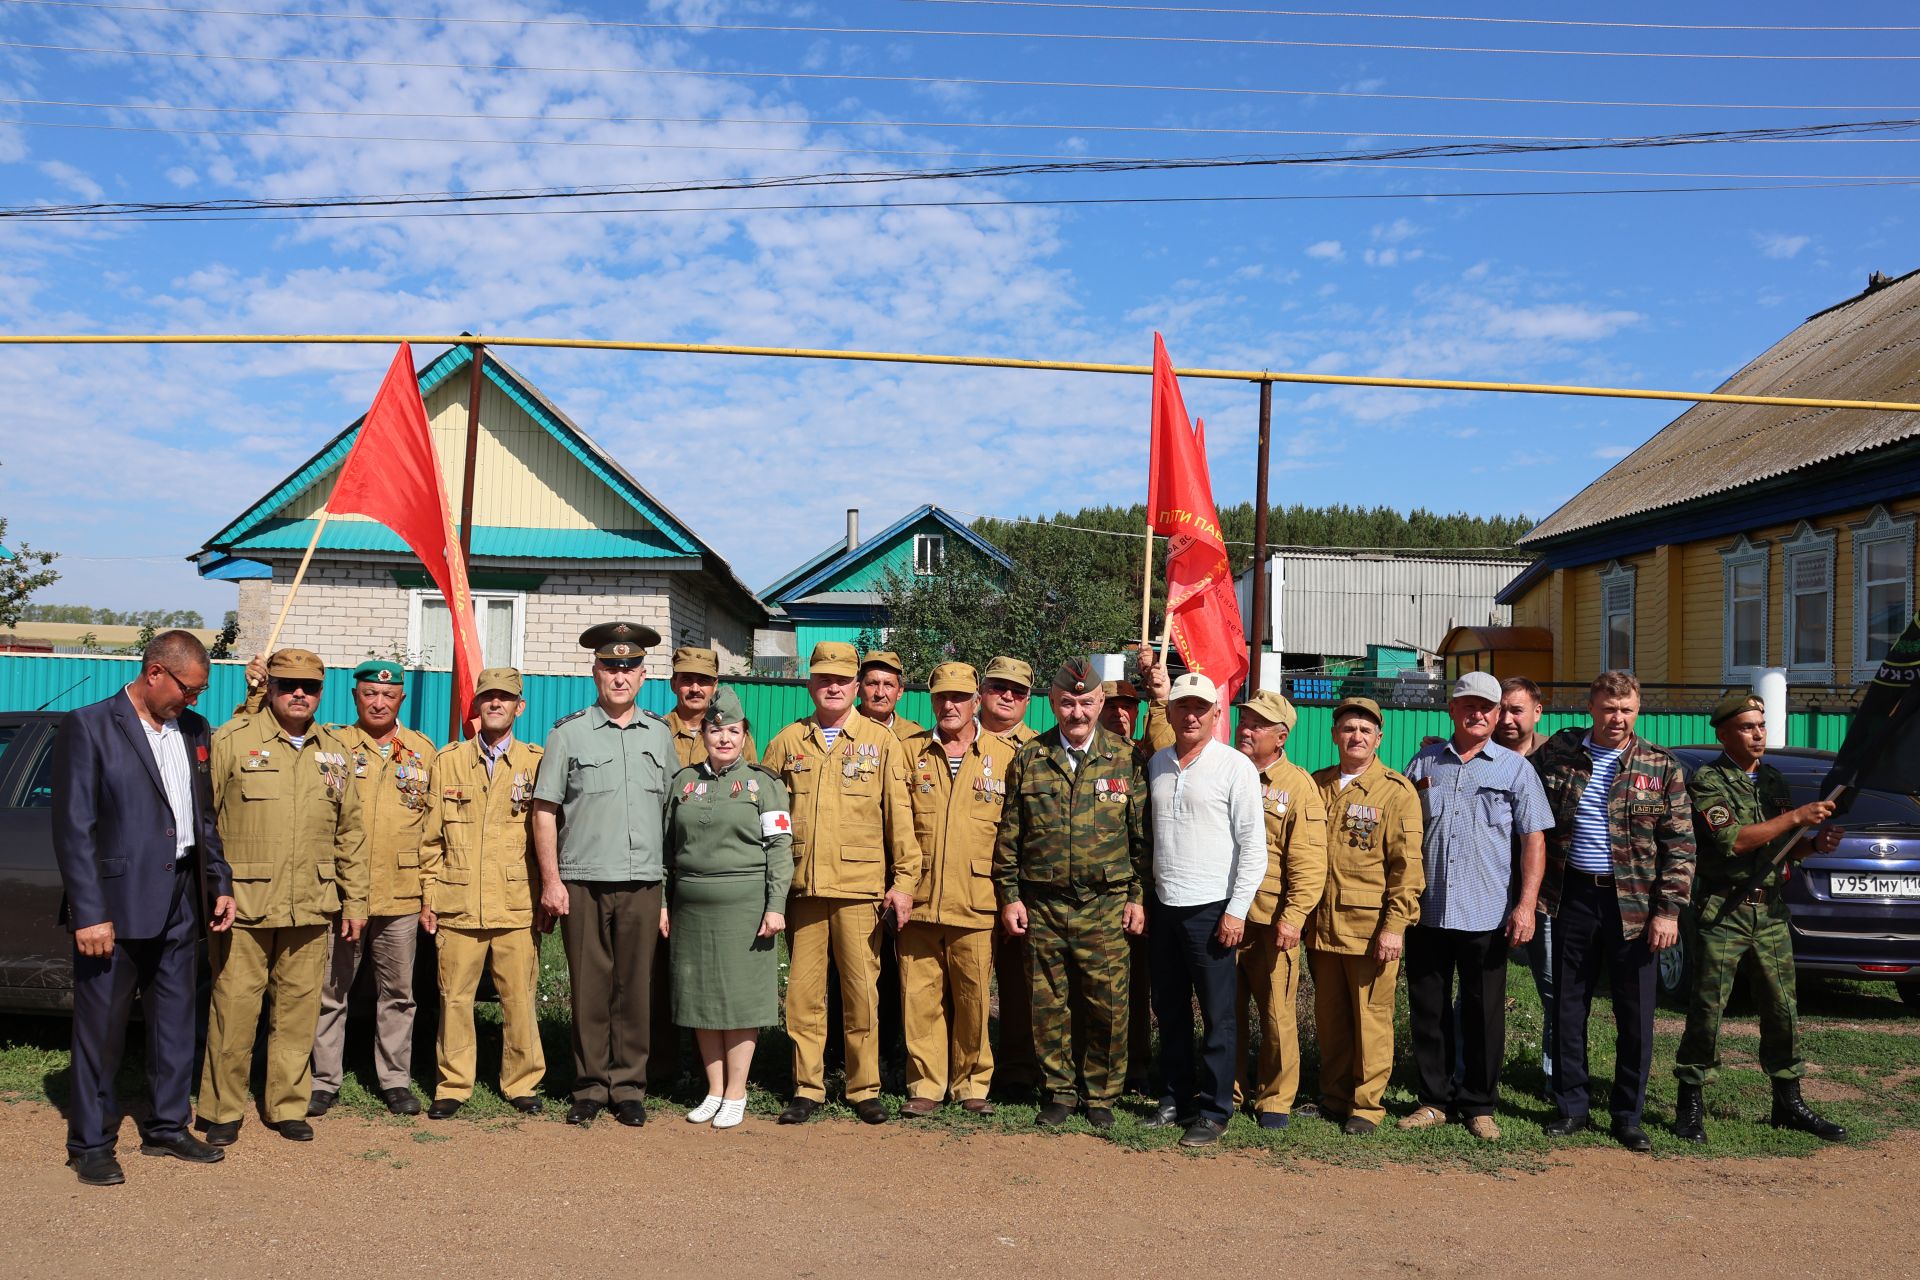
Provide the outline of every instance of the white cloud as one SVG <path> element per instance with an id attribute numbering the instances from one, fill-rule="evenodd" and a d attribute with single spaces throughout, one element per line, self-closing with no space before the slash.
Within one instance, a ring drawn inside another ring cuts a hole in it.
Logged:
<path id="1" fill-rule="evenodd" d="M 1596 459 L 1611 461 L 1626 457 L 1633 452 L 1635 446 L 1620 444 L 1609 444 L 1596 447 L 1591 452 L 1590 456 Z"/>
<path id="2" fill-rule="evenodd" d="M 1493 307 L 1487 312 L 1485 330 L 1495 337 L 1552 341 L 1592 341 L 1608 337 L 1626 327 L 1640 323 L 1645 317 L 1630 310 L 1596 308 L 1574 304 L 1553 304 L 1540 306 L 1515 308 Z"/>
<path id="3" fill-rule="evenodd" d="M 1788 260 L 1794 258 L 1811 243 L 1811 236 L 1803 234 L 1757 233 L 1753 238 L 1764 257 L 1777 260 Z"/>
<path id="4" fill-rule="evenodd" d="M 1342 243 L 1335 239 L 1326 239 L 1310 244 L 1304 251 L 1307 257 L 1318 260 L 1338 262 L 1344 260 L 1345 252 Z"/>
<path id="5" fill-rule="evenodd" d="M 59 160 L 46 160 L 37 165 L 38 170 L 64 189 L 73 193 L 88 201 L 98 201 L 103 193 L 102 187 L 82 171 L 73 165 Z"/>

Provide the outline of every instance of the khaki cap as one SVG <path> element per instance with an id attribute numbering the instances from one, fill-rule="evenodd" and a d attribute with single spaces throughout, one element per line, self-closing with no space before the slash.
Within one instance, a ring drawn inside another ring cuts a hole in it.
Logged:
<path id="1" fill-rule="evenodd" d="M 288 648 L 277 651 L 269 657 L 267 664 L 267 675 L 274 678 L 324 680 L 326 669 L 321 659 L 311 651 L 294 648 Z"/>
<path id="2" fill-rule="evenodd" d="M 1054 675 L 1052 687 L 1063 692 L 1078 694 L 1100 689 L 1103 683 L 1090 660 L 1086 658 L 1073 658 L 1064 662 Z"/>
<path id="3" fill-rule="evenodd" d="M 1356 712 L 1370 718 L 1378 725 L 1384 725 L 1383 717 L 1377 702 L 1368 698 L 1355 696 L 1343 699 L 1335 708 L 1333 714 L 1333 721 L 1337 724 L 1340 719 L 1349 712 Z"/>
<path id="4" fill-rule="evenodd" d="M 1103 681 L 1102 688 L 1108 700 L 1122 698 L 1133 701 L 1140 701 L 1143 695 L 1131 682 L 1125 679 Z"/>
<path id="5" fill-rule="evenodd" d="M 1729 692 L 1715 704 L 1709 715 L 1710 725 L 1717 729 L 1725 722 L 1749 711 L 1764 712 L 1764 704 L 1760 699 L 1749 692 Z"/>
<path id="6" fill-rule="evenodd" d="M 978 679 L 974 668 L 963 662 L 948 662 L 936 666 L 930 676 L 929 694 L 956 693 L 973 696 L 978 694 Z"/>
<path id="7" fill-rule="evenodd" d="M 1027 663 L 1012 657 L 996 656 L 990 660 L 982 676 L 982 681 L 999 680 L 1018 685 L 1029 690 L 1033 687 L 1032 667 Z"/>
<path id="8" fill-rule="evenodd" d="M 904 681 L 906 677 L 906 671 L 903 663 L 896 653 L 889 651 L 869 651 L 860 661 L 859 670 L 862 675 L 869 667 L 879 666 L 892 670 Z"/>
<path id="9" fill-rule="evenodd" d="M 857 677 L 859 670 L 858 652 L 853 645 L 842 642 L 819 642 L 813 649 L 809 663 L 810 674 L 827 675 L 851 678 Z"/>
<path id="10" fill-rule="evenodd" d="M 523 697 L 523 680 L 520 672 L 510 667 L 493 667 L 482 670 L 476 679 L 475 696 L 491 691 L 510 693 L 517 698 Z"/>
<path id="11" fill-rule="evenodd" d="M 1290 701 L 1276 691 L 1260 688 L 1240 704 L 1244 713 L 1248 711 L 1271 724 L 1285 725 L 1290 729 L 1297 724 L 1297 710 Z"/>
<path id="12" fill-rule="evenodd" d="M 652 628 L 641 624 L 623 621 L 616 621 L 598 624 L 583 631 L 578 639 L 581 646 L 593 650 L 597 658 L 615 662 L 623 661 L 638 664 L 644 657 L 646 651 L 660 644 L 660 635 Z"/>
<path id="13" fill-rule="evenodd" d="M 710 676 L 717 679 L 719 674 L 717 652 L 707 647 L 683 646 L 675 650 L 672 659 L 672 673 L 677 674 L 689 674 Z"/>

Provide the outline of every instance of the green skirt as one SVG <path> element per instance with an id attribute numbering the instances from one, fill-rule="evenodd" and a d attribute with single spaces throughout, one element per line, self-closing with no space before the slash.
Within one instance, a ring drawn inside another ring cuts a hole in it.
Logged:
<path id="1" fill-rule="evenodd" d="M 766 882 L 763 873 L 733 875 L 681 877 L 675 881 L 670 909 L 670 939 L 673 1023 L 695 1029 L 732 1030 L 766 1027 L 779 1021 L 777 938 L 756 937 L 765 909 Z"/>

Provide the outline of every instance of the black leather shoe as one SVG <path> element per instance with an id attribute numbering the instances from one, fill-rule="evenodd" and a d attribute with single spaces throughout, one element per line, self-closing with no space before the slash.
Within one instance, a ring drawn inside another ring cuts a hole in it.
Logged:
<path id="1" fill-rule="evenodd" d="M 866 1124 L 875 1125 L 886 1123 L 891 1116 L 885 1102 L 876 1097 L 859 1102 L 854 1107 L 857 1118 Z"/>
<path id="2" fill-rule="evenodd" d="M 208 1144 L 217 1147 L 224 1147 L 232 1145 L 237 1141 L 242 1122 L 208 1122 L 203 1125 Z"/>
<path id="3" fill-rule="evenodd" d="M 803 1124 L 810 1120 L 821 1105 L 810 1099 L 795 1096 L 777 1117 L 777 1123 L 783 1125 L 792 1125 Z"/>
<path id="4" fill-rule="evenodd" d="M 1288 1128 L 1290 1124 L 1290 1114 L 1283 1112 L 1260 1112 L 1258 1116 L 1258 1126 L 1264 1130 L 1283 1130 Z"/>
<path id="5" fill-rule="evenodd" d="M 1052 1128 L 1062 1126 L 1072 1114 L 1072 1110 L 1067 1104 L 1051 1102 L 1042 1105 L 1037 1111 L 1035 1122 L 1037 1126 Z"/>
<path id="6" fill-rule="evenodd" d="M 1366 1136 L 1372 1134 L 1377 1127 L 1376 1122 L 1355 1116 L 1350 1116 L 1341 1124 L 1342 1133 L 1347 1136 Z"/>
<path id="7" fill-rule="evenodd" d="M 338 1093 L 331 1091 L 317 1090 L 312 1093 L 306 1115 L 311 1118 L 323 1117 L 338 1101 Z"/>
<path id="8" fill-rule="evenodd" d="M 421 1109 L 419 1099 L 410 1088 L 396 1087 L 383 1091 L 382 1098 L 387 1108 L 391 1114 L 402 1116 L 420 1115 Z"/>
<path id="9" fill-rule="evenodd" d="M 200 1140 L 187 1133 L 183 1132 L 175 1136 L 163 1139 L 143 1139 L 140 1148 L 142 1154 L 152 1156 L 172 1156 L 191 1163 L 211 1164 L 224 1160 L 224 1152 L 217 1146 Z"/>
<path id="10" fill-rule="evenodd" d="M 1543 1126 L 1543 1131 L 1546 1136 L 1556 1138 L 1569 1137 L 1584 1131 L 1590 1127 L 1589 1116 L 1580 1116 L 1561 1116 Z"/>
<path id="11" fill-rule="evenodd" d="M 536 1096 L 524 1096 L 505 1099 L 514 1110 L 524 1115 L 537 1115 L 543 1111 L 543 1102 Z"/>
<path id="12" fill-rule="evenodd" d="M 435 1098 L 426 1113 L 429 1120 L 443 1120 L 451 1118 L 460 1111 L 463 1105 L 463 1100 L 443 1098 Z"/>
<path id="13" fill-rule="evenodd" d="M 1611 1133 L 1615 1140 L 1628 1150 L 1637 1153 L 1646 1153 L 1651 1151 L 1651 1141 L 1640 1124 L 1616 1120 L 1611 1127 Z"/>
<path id="14" fill-rule="evenodd" d="M 1773 1104 L 1770 1122 L 1775 1127 L 1808 1133 L 1824 1141 L 1833 1142 L 1846 1140 L 1847 1132 L 1842 1126 L 1826 1120 L 1813 1111 L 1803 1100 L 1799 1080 L 1774 1080 L 1773 1085 Z"/>
<path id="15" fill-rule="evenodd" d="M 1178 1115 L 1177 1107 L 1173 1104 L 1163 1104 L 1141 1122 L 1143 1128 L 1154 1129 L 1184 1126 Z"/>
<path id="16" fill-rule="evenodd" d="M 282 1137 L 292 1141 L 303 1142 L 311 1142 L 315 1134 L 312 1127 L 305 1119 L 292 1119 L 278 1122 L 272 1125 Z"/>
<path id="17" fill-rule="evenodd" d="M 70 1155 L 66 1163 L 76 1174 L 81 1183 L 92 1186 L 106 1186 L 119 1185 L 125 1182 L 124 1172 L 113 1151 L 94 1151 L 79 1155 Z"/>
<path id="18" fill-rule="evenodd" d="M 1708 1140 L 1704 1127 L 1704 1107 L 1702 1090 L 1699 1085 L 1679 1084 L 1673 1133 L 1683 1140 L 1702 1145 L 1707 1144 Z"/>
<path id="19" fill-rule="evenodd" d="M 646 1122 L 646 1112 L 643 1102 L 637 1099 L 628 1099 L 614 1104 L 612 1111 L 614 1118 L 621 1124 L 628 1127 L 643 1127 Z"/>
<path id="20" fill-rule="evenodd" d="M 1085 1109 L 1085 1117 L 1090 1126 L 1097 1130 L 1107 1130 L 1113 1128 L 1116 1119 L 1113 1112 L 1109 1107 L 1088 1105 Z"/>
<path id="21" fill-rule="evenodd" d="M 597 1101 L 583 1100 L 575 1100 L 570 1107 L 565 1118 L 567 1124 L 576 1125 L 583 1128 L 590 1127 L 594 1120 L 604 1109 L 604 1104 Z"/>
<path id="22" fill-rule="evenodd" d="M 1225 1126 L 1202 1116 L 1194 1120 L 1187 1128 L 1179 1141 L 1180 1146 L 1190 1148 L 1209 1146 L 1217 1143 L 1225 1130 Z"/>

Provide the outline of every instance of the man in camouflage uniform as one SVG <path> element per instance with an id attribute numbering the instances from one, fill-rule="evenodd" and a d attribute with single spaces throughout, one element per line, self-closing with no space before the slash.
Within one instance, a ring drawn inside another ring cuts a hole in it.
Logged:
<path id="1" fill-rule="evenodd" d="M 1130 937 L 1129 990 L 1128 1070 L 1125 1085 L 1126 1093 L 1155 1097 L 1149 1073 L 1152 1060 L 1152 1033 L 1150 949 L 1145 935 Z M 1103 681 L 1102 690 L 1105 697 L 1100 718 L 1100 727 L 1131 745 L 1135 763 L 1143 772 L 1156 747 L 1147 739 L 1134 737 L 1141 709 L 1142 695 L 1130 681 L 1124 679 Z"/>
<path id="2" fill-rule="evenodd" d="M 1041 1070 L 1043 1102 L 1036 1123 L 1050 1127 L 1062 1125 L 1079 1103 L 1095 1128 L 1109 1128 L 1127 1069 L 1128 938 L 1145 929 L 1144 900 L 1149 850 L 1144 779 L 1128 745 L 1097 726 L 1103 698 L 1100 679 L 1088 661 L 1075 658 L 1055 674 L 1050 698 L 1058 724 L 1016 752 L 1007 780 L 1007 794 L 995 849 L 994 873 L 1003 926 L 1010 937 L 1027 940 L 1032 1019 Z"/>
<path id="3" fill-rule="evenodd" d="M 1709 717 L 1724 751 L 1689 779 L 1699 860 L 1693 890 L 1695 931 L 1688 1017 L 1674 1068 L 1679 1085 L 1674 1133 L 1685 1140 L 1706 1144 L 1702 1087 L 1718 1073 L 1717 1043 L 1722 1015 L 1739 969 L 1745 961 L 1758 1008 L 1760 1029 L 1759 1063 L 1773 1083 L 1772 1125 L 1806 1132 L 1829 1142 L 1845 1139 L 1845 1129 L 1818 1116 L 1803 1100 L 1799 1086 L 1806 1069 L 1796 1041 L 1795 971 L 1781 866 L 1774 866 L 1756 887 L 1731 903 L 1728 898 L 1792 843 L 1798 855 L 1837 848 L 1840 830 L 1829 826 L 1807 842 L 1798 842 L 1803 829 L 1819 826 L 1833 816 L 1835 805 L 1823 798 L 1795 808 L 1784 776 L 1761 759 L 1765 748 L 1764 705 L 1749 693 L 1730 693 L 1717 704 Z"/>
<path id="4" fill-rule="evenodd" d="M 1652 1149 L 1641 1122 L 1652 1052 L 1656 954 L 1677 942 L 1679 912 L 1690 896 L 1695 857 L 1693 814 L 1682 768 L 1674 757 L 1635 734 L 1640 685 L 1628 671 L 1608 671 L 1595 678 L 1588 694 L 1592 728 L 1567 728 L 1554 735 L 1533 755 L 1555 823 L 1549 831 L 1540 907 L 1554 919 L 1552 963 L 1557 1000 L 1553 1087 L 1559 1117 L 1544 1127 L 1549 1136 L 1568 1136 L 1589 1127 L 1588 1020 L 1603 961 L 1610 975 L 1617 1042 L 1610 1110 L 1613 1136 L 1627 1149 L 1641 1153 Z"/>

